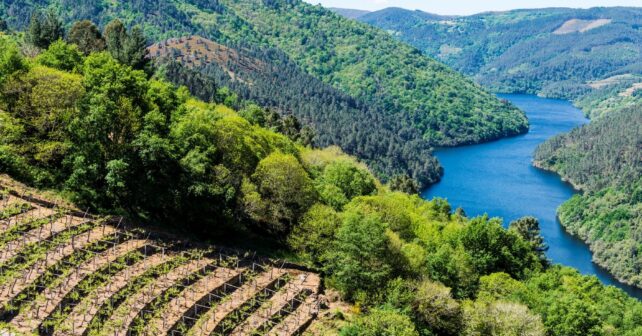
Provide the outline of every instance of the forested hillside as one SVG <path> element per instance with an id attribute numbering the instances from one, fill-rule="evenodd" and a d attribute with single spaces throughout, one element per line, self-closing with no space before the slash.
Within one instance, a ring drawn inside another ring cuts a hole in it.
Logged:
<path id="1" fill-rule="evenodd" d="M 113 18 L 120 18 L 128 25 L 141 24 L 148 35 L 155 39 L 196 34 L 221 42 L 233 42 L 278 48 L 307 73 L 393 117 L 399 125 L 415 127 L 432 145 L 454 145 L 484 141 L 526 131 L 527 122 L 523 114 L 512 106 L 501 102 L 492 95 L 442 64 L 424 56 L 416 49 L 398 42 L 383 31 L 342 17 L 319 6 L 313 6 L 300 1 L 276 0 L 210 1 L 134 1 L 128 2 L 60 0 L 36 0 L 27 2 L 3 2 L 2 11 L 9 14 L 9 26 L 23 27 L 34 5 L 52 8 L 63 16 L 66 22 L 88 18 L 103 25 Z"/>
<path id="2" fill-rule="evenodd" d="M 538 166 L 558 172 L 585 193 L 581 195 L 576 195 L 559 209 L 559 216 L 562 223 L 570 232 L 579 236 L 590 244 L 596 261 L 626 282 L 642 287 L 642 259 L 640 255 L 642 219 L 642 103 L 638 98 L 636 103 L 613 108 L 587 125 L 551 139 L 537 149 L 534 160 Z"/>
<path id="3" fill-rule="evenodd" d="M 642 8 L 548 9 L 518 10 L 503 12 L 494 12 L 462 17 L 444 17 L 421 12 L 392 8 L 361 16 L 359 20 L 389 31 L 392 36 L 417 47 L 428 55 L 435 57 L 493 90 L 507 92 L 539 93 L 551 97 L 572 99 L 591 90 L 588 82 L 624 74 L 640 74 L 642 70 Z"/>
<path id="4" fill-rule="evenodd" d="M 284 116 L 294 116 L 304 125 L 311 126 L 314 132 L 313 143 L 318 146 L 338 145 L 346 152 L 363 159 L 376 174 L 387 179 L 409 174 L 423 186 L 433 183 L 441 176 L 441 167 L 433 156 L 428 142 L 422 139 L 422 135 L 416 128 L 398 123 L 393 116 L 371 105 L 349 96 L 302 71 L 283 53 L 275 49 L 263 49 L 240 45 L 230 48 L 200 37 L 186 37 L 162 42 L 150 47 L 150 56 L 163 65 L 165 76 L 174 83 L 187 86 L 200 98 L 207 100 L 214 95 L 217 86 L 227 87 L 243 100 L 255 102 Z M 204 77 L 208 79 L 212 84 L 203 84 Z"/>
<path id="5" fill-rule="evenodd" d="M 304 146 L 301 134 L 287 134 L 287 128 L 269 130 L 256 121 L 264 110 L 234 111 L 235 97 L 221 87 L 210 104 L 194 98 L 185 87 L 177 87 L 163 80 L 158 70 L 146 62 L 141 30 L 112 21 L 102 31 L 90 22 L 72 23 L 75 28 L 65 33 L 58 18 L 51 14 L 33 16 L 27 33 L 0 36 L 0 171 L 31 185 L 48 189 L 104 214 L 123 214 L 134 220 L 190 232 L 200 237 L 212 237 L 229 242 L 233 240 L 271 242 L 294 259 L 324 273 L 325 287 L 336 292 L 348 309 L 330 312 L 309 328 L 311 333 L 327 335 L 511 335 L 515 333 L 534 336 L 635 335 L 642 333 L 642 304 L 614 287 L 604 287 L 596 277 L 582 276 L 572 269 L 550 265 L 545 257 L 537 219 L 523 217 L 504 228 L 500 219 L 467 218 L 442 199 L 424 200 L 417 195 L 393 192 L 381 184 L 362 163 L 335 148 L 315 149 Z M 58 273 L 54 264 L 16 305 L 1 307 L 0 321 L 5 322 L 13 315 L 28 315 L 31 301 L 44 300 L 45 307 L 54 288 L 45 288 Z M 1 265 L 6 271 L 0 281 L 7 288 L 28 263 L 37 265 L 56 245 L 27 245 L 17 257 Z M 82 299 L 84 293 L 91 293 L 102 278 L 92 277 L 75 285 L 67 302 Z M 72 307 L 61 305 L 45 327 L 59 331 Z M 161 311 L 176 294 L 173 287 L 150 302 L 155 311 Z M 8 218 L 25 210 L 21 205 L 0 207 L 0 218 Z M 128 288 L 124 300 L 144 290 L 146 278 Z M 136 316 L 138 330 L 147 330 L 146 322 L 159 316 Z M 99 335 L 106 323 L 100 320 L 92 324 L 92 331 Z M 54 240 L 74 246 L 67 233 Z M 233 313 L 224 319 L 233 326 L 239 319 Z M 0 333 L 15 326 L 0 322 Z M 10 232 L 29 229 L 20 224 Z M 253 310 L 257 303 L 242 308 Z"/>

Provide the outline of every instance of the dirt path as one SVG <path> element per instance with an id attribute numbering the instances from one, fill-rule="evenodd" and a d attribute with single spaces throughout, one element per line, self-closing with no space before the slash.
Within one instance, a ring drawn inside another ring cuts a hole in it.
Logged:
<path id="1" fill-rule="evenodd" d="M 107 250 L 95 256 L 82 264 L 55 287 L 45 289 L 43 293 L 26 309 L 12 320 L 11 324 L 15 326 L 18 331 L 25 333 L 36 330 L 39 325 L 51 314 L 65 297 L 69 293 L 86 277 L 120 258 L 128 253 L 140 248 L 149 243 L 147 240 L 130 240 Z"/>
<path id="2" fill-rule="evenodd" d="M 131 297 L 121 304 L 105 326 L 102 333 L 103 335 L 118 336 L 126 336 L 129 326 L 139 313 L 148 304 L 162 293 L 180 280 L 210 264 L 214 263 L 214 260 L 204 258 L 200 260 L 194 260 L 169 272 L 152 283 L 144 287 L 135 295 Z"/>
<path id="3" fill-rule="evenodd" d="M 243 285 L 227 297 L 224 301 L 208 312 L 199 320 L 199 323 L 190 330 L 190 335 L 202 335 L 209 336 L 216 328 L 219 323 L 230 313 L 237 309 L 250 299 L 255 296 L 263 289 L 273 281 L 287 273 L 284 269 L 269 269 L 259 275 Z"/>
<path id="4" fill-rule="evenodd" d="M 90 220 L 85 220 L 79 217 L 69 216 L 64 216 L 25 233 L 20 238 L 7 242 L 4 246 L 0 247 L 0 264 L 3 263 L 17 255 L 23 247 L 33 243 L 46 240 L 52 237 L 53 235 L 63 231 L 66 229 L 80 225 L 89 221 Z"/>
<path id="5" fill-rule="evenodd" d="M 64 245 L 60 245 L 52 250 L 47 251 L 43 258 L 39 260 L 33 265 L 20 273 L 9 282 L 4 284 L 0 288 L 0 303 L 5 303 L 11 300 L 34 281 L 49 267 L 54 265 L 66 257 L 74 253 L 76 249 L 84 247 L 92 243 L 100 240 L 111 234 L 116 232 L 116 229 L 111 226 L 99 226 L 91 230 L 76 236 Z"/>
<path id="6" fill-rule="evenodd" d="M 149 327 L 145 334 L 149 336 L 160 335 L 166 335 L 170 330 L 183 316 L 192 306 L 212 292 L 232 280 L 242 272 L 242 268 L 237 269 L 217 268 L 214 272 L 201 279 L 191 286 L 187 288 L 177 297 L 172 300 L 165 308 L 162 314 L 156 319 L 150 322 Z"/>
<path id="7" fill-rule="evenodd" d="M 123 288 L 128 285 L 131 280 L 142 275 L 148 270 L 164 263 L 172 258 L 168 255 L 160 253 L 156 253 L 125 269 L 114 276 L 108 283 L 97 289 L 86 298 L 72 310 L 63 324 L 54 332 L 54 336 L 71 335 L 78 336 L 82 336 L 88 327 L 90 322 L 98 312 L 102 305 L 106 303 L 110 298 Z"/>
<path id="8" fill-rule="evenodd" d="M 305 290 L 315 293 L 319 285 L 320 278 L 314 274 L 302 273 L 297 275 L 296 279 L 290 282 L 244 321 L 244 322 L 232 331 L 230 335 L 236 336 L 249 335 L 255 330 L 268 321 L 274 315 L 286 307 L 297 295 Z"/>

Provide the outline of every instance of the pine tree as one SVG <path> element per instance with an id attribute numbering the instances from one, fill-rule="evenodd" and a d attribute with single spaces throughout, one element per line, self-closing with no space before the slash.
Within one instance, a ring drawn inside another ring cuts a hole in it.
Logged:
<path id="1" fill-rule="evenodd" d="M 57 15 L 52 11 L 48 11 L 47 13 L 35 12 L 32 14 L 26 38 L 28 42 L 37 47 L 44 49 L 48 48 L 50 44 L 64 37 L 64 29 L 61 21 Z"/>
<path id="2" fill-rule="evenodd" d="M 106 46 L 106 42 L 97 26 L 88 20 L 83 20 L 75 23 L 69 32 L 68 41 L 69 42 L 77 45 L 80 51 L 87 55 L 93 52 L 99 52 L 105 50 Z"/>

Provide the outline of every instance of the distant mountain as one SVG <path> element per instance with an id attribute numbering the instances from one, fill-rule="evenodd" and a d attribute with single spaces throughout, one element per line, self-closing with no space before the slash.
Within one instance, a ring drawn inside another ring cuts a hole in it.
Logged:
<path id="1" fill-rule="evenodd" d="M 332 7 L 328 9 L 338 14 L 350 19 L 356 19 L 360 17 L 369 13 L 371 12 L 366 10 L 353 9 L 341 8 Z"/>
<path id="2" fill-rule="evenodd" d="M 423 12 L 392 8 L 363 15 L 359 20 L 389 31 L 395 37 L 416 47 L 467 75 L 475 77 L 478 82 L 496 91 L 536 93 L 552 97 L 574 98 L 591 90 L 588 82 L 624 74 L 642 74 L 642 8 L 614 8 L 575 9 L 556 8 L 484 13 L 470 16 L 445 18 Z"/>

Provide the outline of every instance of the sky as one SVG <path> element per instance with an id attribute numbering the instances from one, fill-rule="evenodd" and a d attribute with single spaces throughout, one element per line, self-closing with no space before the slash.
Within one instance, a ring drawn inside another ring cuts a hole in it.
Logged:
<path id="1" fill-rule="evenodd" d="M 432 13 L 446 15 L 466 15 L 489 11 L 499 11 L 522 8 L 566 7 L 581 8 L 612 6 L 629 6 L 642 7 L 642 0 L 304 0 L 310 3 L 316 4 L 320 3 L 327 7 L 335 7 L 374 10 L 382 9 L 388 7 L 401 7 L 409 9 L 418 9 Z"/>

